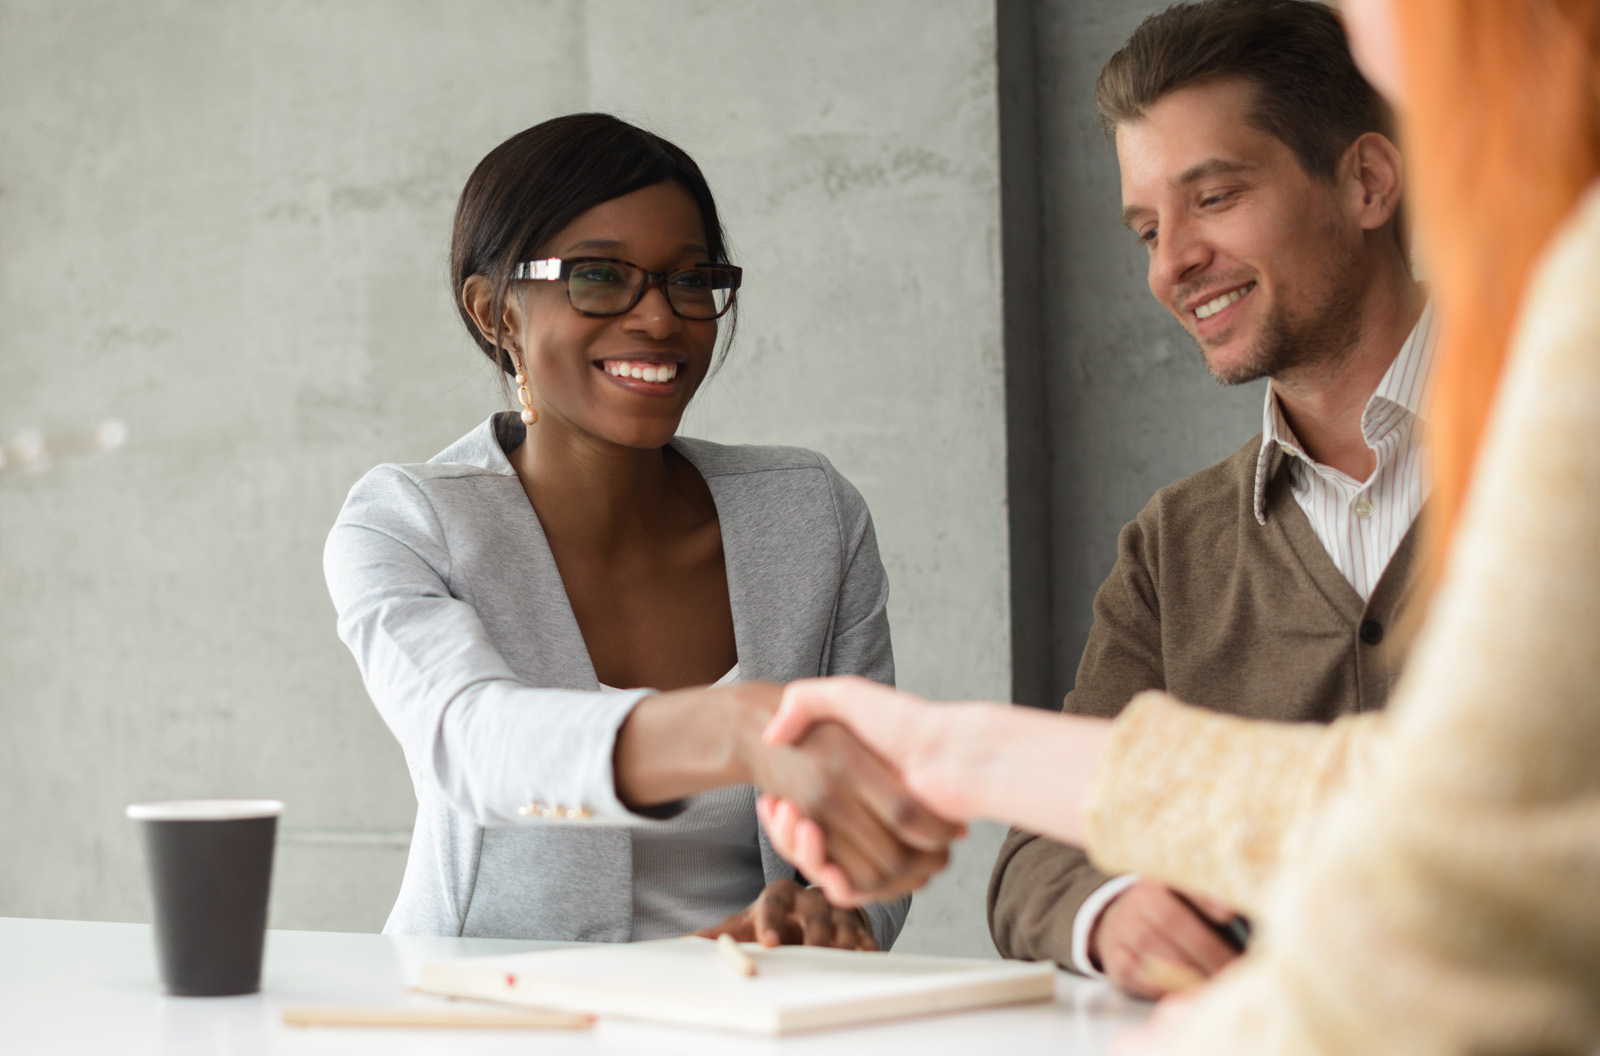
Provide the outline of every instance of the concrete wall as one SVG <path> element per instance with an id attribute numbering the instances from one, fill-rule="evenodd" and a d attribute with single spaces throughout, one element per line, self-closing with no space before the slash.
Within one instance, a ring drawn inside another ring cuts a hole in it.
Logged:
<path id="1" fill-rule="evenodd" d="M 66 431 L 114 414 L 129 422 L 131 443 L 115 456 L 64 462 L 46 476 L 0 475 L 0 898 L 0 914 L 138 920 L 145 914 L 138 852 L 120 807 L 134 798 L 270 794 L 288 800 L 272 916 L 275 926 L 361 930 L 380 926 L 398 883 L 413 805 L 403 765 L 333 633 L 319 562 L 321 540 L 350 482 L 376 461 L 424 459 L 502 404 L 497 384 L 458 326 L 442 279 L 451 208 L 471 165 L 506 135 L 561 111 L 606 108 L 655 128 L 697 154 L 719 196 L 746 283 L 739 344 L 690 413 L 685 431 L 719 440 L 805 444 L 826 452 L 870 500 L 894 590 L 891 612 L 902 684 L 933 696 L 1055 701 L 1069 687 L 1118 529 L 1159 486 L 1222 457 L 1256 429 L 1260 389 L 1218 390 L 1187 339 L 1144 290 L 1142 253 L 1118 224 L 1117 166 L 1092 114 L 1092 82 L 1101 63 L 1159 0 L 971 0 L 576 2 L 565 0 L 300 0 L 274 5 L 0 0 L 0 442 L 26 424 Z M 981 899 L 998 832 L 981 825 L 914 910 L 901 948 L 988 954 Z"/>
<path id="2" fill-rule="evenodd" d="M 650 125 L 697 154 L 718 194 L 747 283 L 739 344 L 685 427 L 718 440 L 806 444 L 826 452 L 871 502 L 894 590 L 891 612 L 902 684 L 933 695 L 1004 697 L 1010 687 L 995 9 L 987 0 L 596 2 L 493 0 L 244 3 L 0 0 L 0 440 L 26 424 L 66 430 L 116 414 L 132 433 L 125 451 L 0 481 L 0 915 L 142 920 L 142 864 L 122 806 L 134 798 L 267 794 L 287 800 L 272 913 L 274 927 L 376 929 L 397 887 L 413 805 L 401 759 L 336 638 L 320 572 L 320 544 L 349 484 L 374 462 L 424 459 L 503 404 L 491 374 L 460 331 L 442 279 L 450 216 L 459 187 L 478 158 L 507 135 L 558 112 L 605 108 Z M 914 912 L 902 948 L 988 953 L 981 898 L 996 833 L 982 828 Z"/>

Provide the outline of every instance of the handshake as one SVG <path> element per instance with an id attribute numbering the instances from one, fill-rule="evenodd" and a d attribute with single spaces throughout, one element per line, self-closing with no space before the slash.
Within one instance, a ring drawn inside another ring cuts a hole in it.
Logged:
<path id="1" fill-rule="evenodd" d="M 782 687 L 767 683 L 746 684 L 754 711 L 771 715 L 748 754 L 751 781 L 761 792 L 757 810 L 775 850 L 798 867 L 837 906 L 855 906 L 891 899 L 920 888 L 948 863 L 950 842 L 963 835 L 972 805 L 964 798 L 960 759 L 950 736 L 961 713 L 979 705 L 937 705 L 857 676 L 802 680 Z"/>
<path id="2" fill-rule="evenodd" d="M 933 704 L 858 677 L 836 677 L 753 687 L 777 700 L 759 738 L 768 765 L 752 775 L 762 794 L 756 806 L 775 850 L 798 867 L 834 906 L 850 907 L 888 899 L 919 888 L 948 862 L 948 843 L 964 833 L 964 821 L 979 817 L 1001 821 L 1068 843 L 1083 844 L 1089 781 L 1105 750 L 1112 724 L 1106 720 L 980 703 Z M 1198 893 L 1177 891 L 1151 878 L 1121 888 L 1104 907 L 1087 940 L 1096 961 L 1119 986 L 1145 998 L 1188 987 L 1218 972 L 1241 953 L 1246 932 L 1233 908 Z"/>

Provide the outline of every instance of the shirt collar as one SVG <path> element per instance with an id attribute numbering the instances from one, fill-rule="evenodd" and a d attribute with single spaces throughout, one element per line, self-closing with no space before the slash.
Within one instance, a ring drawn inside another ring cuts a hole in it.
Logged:
<path id="1" fill-rule="evenodd" d="M 1432 306 L 1429 302 L 1369 400 L 1362 417 L 1363 434 L 1370 443 L 1389 431 L 1407 415 L 1423 418 L 1432 383 L 1434 352 L 1437 336 Z M 1283 453 L 1302 458 L 1300 446 L 1284 416 L 1270 380 L 1264 399 L 1262 437 L 1254 483 L 1254 512 L 1258 524 L 1266 525 L 1266 489 Z M 1399 409 L 1403 414 L 1384 413 L 1389 406 Z"/>
<path id="2" fill-rule="evenodd" d="M 1374 414 L 1374 405 L 1379 401 L 1386 401 L 1426 421 L 1425 409 L 1431 390 L 1433 357 L 1436 335 L 1432 305 L 1429 301 L 1396 358 L 1384 375 L 1368 404 L 1363 416 L 1363 432 L 1371 434 L 1368 425 Z"/>

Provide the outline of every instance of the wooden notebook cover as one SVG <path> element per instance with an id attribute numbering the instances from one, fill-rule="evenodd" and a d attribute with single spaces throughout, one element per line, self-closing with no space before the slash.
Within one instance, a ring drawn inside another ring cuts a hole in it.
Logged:
<path id="1" fill-rule="evenodd" d="M 648 942 L 608 944 L 518 954 L 424 962 L 418 987 L 426 992 L 694 1026 L 745 1031 L 767 1035 L 977 1007 L 1050 999 L 1054 994 L 1055 968 L 1049 964 L 902 954 L 869 953 L 800 946 L 765 948 L 753 943 L 741 944 L 758 965 L 755 977 L 741 977 L 719 956 L 714 941 L 693 937 Z"/>

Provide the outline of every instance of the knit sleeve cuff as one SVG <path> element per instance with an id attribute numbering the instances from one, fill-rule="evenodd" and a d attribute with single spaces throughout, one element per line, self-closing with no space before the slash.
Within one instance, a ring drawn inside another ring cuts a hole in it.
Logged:
<path id="1" fill-rule="evenodd" d="M 1087 848 L 1098 869 L 1108 872 L 1137 872 L 1179 887 L 1207 892 L 1245 913 L 1257 912 L 1266 886 L 1297 827 L 1309 823 L 1331 786 L 1342 780 L 1352 729 L 1364 727 L 1363 716 L 1342 720 L 1332 727 L 1248 720 L 1182 704 L 1165 693 L 1149 692 L 1136 696 L 1116 721 L 1105 752 L 1093 773 L 1085 811 Z"/>

